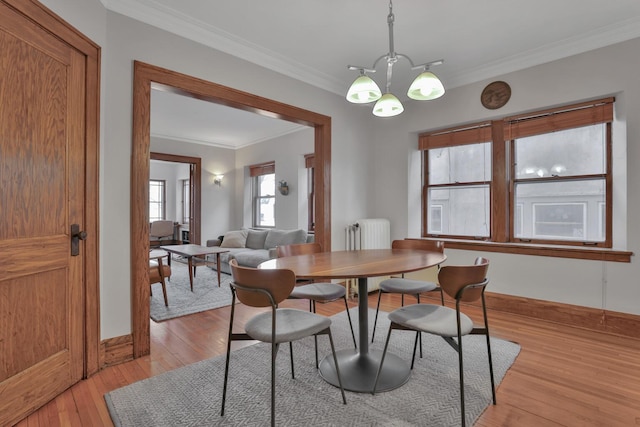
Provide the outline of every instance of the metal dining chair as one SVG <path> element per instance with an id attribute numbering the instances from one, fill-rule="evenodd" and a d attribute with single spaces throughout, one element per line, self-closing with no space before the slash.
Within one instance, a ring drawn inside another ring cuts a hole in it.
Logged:
<path id="1" fill-rule="evenodd" d="M 295 299 L 309 299 L 310 311 L 316 313 L 316 302 L 324 303 L 334 301 L 343 298 L 345 306 L 354 345 L 357 349 L 356 339 L 351 318 L 349 311 L 346 289 L 344 286 L 335 283 L 327 282 L 315 282 L 311 280 L 302 279 L 297 281 L 297 285 L 292 291 L 288 298 Z M 322 252 L 320 243 L 302 243 L 300 244 L 281 245 L 276 248 L 278 257 L 302 255 Z M 316 368 L 318 366 L 317 342 L 316 344 Z"/>
<path id="2" fill-rule="evenodd" d="M 295 378 L 293 367 L 293 352 L 291 342 L 307 337 L 321 335 L 328 335 L 342 396 L 343 404 L 346 404 L 346 397 L 343 388 L 331 330 L 331 320 L 327 317 L 318 315 L 307 311 L 288 308 L 279 308 L 278 304 L 288 297 L 295 285 L 296 279 L 294 272 L 287 269 L 257 269 L 238 266 L 237 261 L 233 259 L 229 264 L 231 269 L 233 280 L 231 284 L 232 298 L 226 358 L 221 413 L 221 417 L 224 415 L 231 349 L 231 341 L 236 340 L 255 340 L 271 343 L 271 425 L 275 427 L 275 388 L 276 356 L 280 344 L 288 342 L 290 347 L 291 357 L 292 378 Z M 245 324 L 245 333 L 233 333 L 233 327 L 236 298 L 245 305 L 253 307 L 270 307 L 271 310 L 255 315 Z"/>
<path id="3" fill-rule="evenodd" d="M 444 295 L 441 288 L 437 282 L 407 279 L 404 274 L 400 277 L 393 277 L 382 281 L 379 285 L 377 305 L 372 334 L 371 342 L 374 342 L 376 328 L 382 293 L 394 293 L 401 294 L 401 305 L 404 306 L 404 295 L 412 295 L 416 297 L 418 303 L 420 303 L 420 294 L 433 291 L 439 291 L 441 299 L 442 305 L 444 305 Z M 405 239 L 403 240 L 394 240 L 392 243 L 392 249 L 406 249 L 430 251 L 434 251 L 444 253 L 444 242 L 431 240 L 417 239 Z M 422 357 L 422 343 L 420 337 L 420 357 Z M 431 268 L 438 269 L 441 267 L 437 266 Z"/>
<path id="4" fill-rule="evenodd" d="M 398 308 L 389 314 L 390 325 L 381 360 L 373 390 L 374 395 L 387 350 L 392 331 L 397 329 L 404 330 L 416 331 L 416 339 L 413 352 L 412 369 L 414 365 L 418 335 L 422 332 L 428 333 L 442 337 L 458 354 L 459 368 L 459 374 L 461 425 L 465 426 L 464 372 L 463 367 L 463 345 L 462 336 L 472 334 L 485 334 L 493 404 L 496 405 L 496 398 L 489 330 L 484 293 L 488 283 L 487 272 L 490 263 L 486 258 L 478 257 L 473 265 L 453 266 L 443 266 L 440 270 L 438 276 L 440 285 L 445 293 L 455 299 L 456 305 L 455 310 L 451 308 L 433 304 L 416 304 Z M 460 311 L 460 302 L 470 303 L 481 299 L 484 323 L 484 327 L 475 327 L 472 319 Z"/>

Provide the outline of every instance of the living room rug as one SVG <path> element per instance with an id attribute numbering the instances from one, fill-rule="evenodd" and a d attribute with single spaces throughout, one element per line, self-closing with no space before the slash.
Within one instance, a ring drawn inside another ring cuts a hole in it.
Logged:
<path id="1" fill-rule="evenodd" d="M 296 378 L 291 378 L 288 346 L 282 346 L 277 359 L 276 396 L 276 424 L 285 426 L 460 426 L 458 361 L 456 352 L 440 338 L 423 334 L 424 357 L 417 360 L 408 383 L 394 390 L 377 394 L 346 392 L 347 405 L 342 404 L 339 389 L 325 382 L 315 368 L 314 346 L 312 337 L 294 343 Z M 105 394 L 105 400 L 115 426 L 267 426 L 270 421 L 270 344 L 259 343 L 232 351 L 225 415 L 221 418 L 220 410 L 226 355 L 202 361 L 140 381 Z M 464 336 L 466 422 L 471 426 L 491 402 L 491 394 L 485 336 Z M 492 337 L 492 349 L 496 387 L 502 379 L 520 351 L 520 345 Z M 346 314 L 342 312 L 332 317 L 332 330 L 337 349 L 350 348 L 352 344 Z M 394 330 L 388 350 L 410 361 L 415 334 Z M 381 312 L 376 334 L 382 337 L 369 347 L 382 349 L 388 326 L 387 314 Z M 323 355 L 331 354 L 327 336 L 318 338 L 319 352 Z M 357 320 L 357 309 L 352 309 L 352 318 Z M 375 314 L 370 309 L 370 319 Z"/>
<path id="2" fill-rule="evenodd" d="M 169 306 L 165 306 L 162 291 L 162 287 L 160 283 L 153 284 L 150 306 L 150 318 L 157 322 L 225 306 L 230 305 L 232 296 L 229 284 L 231 276 L 227 274 L 221 273 L 221 286 L 218 288 L 217 272 L 206 266 L 197 266 L 193 292 L 190 289 L 188 265 L 173 258 L 171 265 L 172 275 L 166 282 Z"/>

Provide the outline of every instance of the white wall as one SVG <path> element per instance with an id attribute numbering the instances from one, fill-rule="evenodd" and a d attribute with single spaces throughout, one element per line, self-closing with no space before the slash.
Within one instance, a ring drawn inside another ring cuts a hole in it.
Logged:
<path id="1" fill-rule="evenodd" d="M 242 222 L 236 226 L 247 227 L 252 227 L 251 201 L 250 197 L 251 181 L 247 171 L 247 166 L 275 160 L 275 167 L 276 187 L 282 179 L 289 184 L 289 194 L 285 196 L 280 194 L 276 189 L 276 228 L 285 229 L 307 228 L 306 213 L 302 218 L 298 210 L 306 208 L 306 198 L 307 188 L 301 181 L 300 174 L 306 176 L 304 161 L 304 155 L 314 152 L 314 128 L 303 128 L 305 129 L 237 150 L 236 165 L 237 194 L 236 203 L 238 212 L 243 212 Z"/>
<path id="2" fill-rule="evenodd" d="M 636 74 L 640 64 L 640 39 L 500 77 L 512 85 L 512 98 L 506 106 L 496 111 L 484 110 L 479 101 L 480 92 L 488 81 L 450 90 L 442 99 L 425 104 L 407 101 L 405 113 L 393 119 L 379 120 L 370 115 L 369 110 L 348 104 L 343 97 L 313 87 L 111 12 L 105 12 L 97 0 L 44 0 L 47 5 L 102 46 L 101 183 L 101 204 L 100 215 L 102 239 L 100 247 L 101 285 L 101 335 L 103 339 L 128 334 L 131 330 L 129 248 L 121 243 L 129 240 L 130 194 L 131 118 L 133 60 L 139 60 L 242 90 L 332 117 L 332 244 L 334 251 L 343 247 L 345 225 L 362 217 L 386 217 L 392 221 L 392 238 L 420 235 L 419 177 L 420 165 L 416 149 L 418 132 L 608 95 L 617 95 L 616 118 L 623 123 L 616 130 L 616 169 L 628 177 L 629 189 L 616 183 L 616 193 L 627 200 L 615 208 L 616 224 L 616 248 L 637 252 L 640 239 L 640 222 L 630 220 L 640 216 L 640 185 L 640 168 L 633 167 L 639 157 L 640 117 L 640 89 Z M 631 263 L 607 263 L 504 254 L 487 253 L 491 261 L 492 291 L 640 314 L 640 269 L 634 257 Z M 461 251 L 447 251 L 451 262 L 467 262 L 478 254 Z M 203 236 L 221 234 L 217 224 L 205 231 L 203 223 Z M 224 183 L 221 190 L 233 188 Z M 207 168 L 212 173 L 225 172 Z"/>
<path id="3" fill-rule="evenodd" d="M 623 43 L 451 90 L 441 99 L 427 103 L 407 102 L 404 112 L 393 125 L 370 118 L 370 126 L 377 128 L 371 145 L 375 147 L 375 169 L 388 172 L 375 175 L 372 183 L 378 190 L 372 215 L 390 218 L 392 225 L 392 237 L 419 236 L 421 231 L 420 200 L 420 157 L 417 147 L 417 134 L 421 132 L 497 118 L 519 113 L 609 96 L 616 96 L 615 113 L 613 168 L 614 172 L 614 248 L 638 253 L 640 238 L 640 225 L 634 219 L 640 215 L 640 185 L 640 168 L 634 167 L 640 157 L 640 88 L 636 71 L 640 66 L 640 38 Z M 488 289 L 495 292 L 636 314 L 640 314 L 640 267 L 634 255 L 631 263 L 574 260 L 500 253 L 481 253 L 447 250 L 449 264 L 470 262 L 479 254 L 491 259 L 491 283 Z M 498 110 L 485 110 L 480 103 L 480 93 L 489 81 L 504 80 L 512 87 L 512 97 L 505 107 Z"/>
<path id="4" fill-rule="evenodd" d="M 128 241 L 129 235 L 128 227 L 130 215 L 129 199 L 131 142 L 133 61 L 138 60 L 211 81 L 333 117 L 333 155 L 335 159 L 347 158 L 345 151 L 358 151 L 358 146 L 365 147 L 367 142 L 358 133 L 361 111 L 354 111 L 342 97 L 310 86 L 152 27 L 108 11 L 107 16 L 107 45 L 115 48 L 102 50 L 106 64 L 101 83 L 107 88 L 103 124 L 106 131 L 102 143 L 105 148 L 103 173 L 108 186 L 117 190 L 105 192 L 101 215 L 103 231 L 109 233 L 110 239 L 101 243 L 101 263 L 103 274 L 101 294 L 102 339 L 131 333 L 129 250 L 116 242 Z M 361 193 L 366 187 L 366 176 L 356 175 L 354 170 L 344 181 L 342 187 L 346 192 Z M 216 236 L 229 229 L 229 224 L 223 221 L 214 221 L 203 225 L 203 237 Z M 333 206 L 343 205 L 341 190 L 332 192 Z M 235 185 L 225 178 L 223 185 L 210 191 L 227 191 Z M 332 224 L 341 229 L 341 215 L 334 215 Z M 214 170 L 212 166 L 202 166 L 211 172 L 227 172 Z M 333 164 L 340 171 L 341 161 Z M 214 207 L 203 205 L 203 212 Z"/>
<path id="5" fill-rule="evenodd" d="M 207 240 L 215 238 L 234 227 L 236 214 L 233 201 L 235 197 L 234 189 L 235 185 L 234 171 L 235 159 L 235 151 L 233 150 L 199 144 L 187 143 L 164 138 L 151 137 L 151 151 L 155 152 L 200 158 L 202 167 L 201 182 L 201 244 L 205 244 Z M 220 186 L 214 184 L 213 179 L 216 174 L 223 174 L 224 178 Z M 188 178 L 188 169 L 186 174 L 176 179 L 183 179 Z M 176 219 L 180 221 L 181 215 L 178 210 Z"/>

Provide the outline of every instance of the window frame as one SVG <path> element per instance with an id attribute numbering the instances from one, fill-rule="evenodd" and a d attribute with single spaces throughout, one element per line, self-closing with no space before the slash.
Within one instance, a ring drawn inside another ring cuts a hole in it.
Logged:
<path id="1" fill-rule="evenodd" d="M 154 182 L 158 184 L 154 184 L 161 188 L 161 200 L 157 202 L 153 202 L 149 196 L 149 207 L 148 205 L 149 213 L 149 221 L 152 222 L 158 220 L 166 220 L 166 180 L 149 179 L 149 192 L 151 192 L 151 187 Z M 155 204 L 160 206 L 161 216 L 160 218 L 152 217 L 151 214 L 151 204 Z"/>
<path id="2" fill-rule="evenodd" d="M 252 221 L 253 227 L 260 228 L 275 228 L 276 218 L 275 203 L 276 205 L 275 189 L 276 191 L 275 182 L 275 161 L 262 163 L 249 166 L 249 173 L 252 180 L 251 184 L 252 198 Z M 274 225 L 264 225 L 259 223 L 258 212 L 259 204 L 262 199 L 273 199 L 274 209 Z M 270 195 L 259 195 L 259 181 L 260 177 L 265 175 L 274 175 L 274 194 Z"/>
<path id="3" fill-rule="evenodd" d="M 630 262 L 631 252 L 612 250 L 612 204 L 613 200 L 612 139 L 613 105 L 615 98 L 611 97 L 602 99 L 543 110 L 526 114 L 445 129 L 419 134 L 419 149 L 423 151 L 422 160 L 422 237 L 443 240 L 449 248 L 474 250 L 481 250 L 586 259 L 599 259 L 611 261 Z M 515 218 L 516 212 L 514 194 L 515 171 L 514 166 L 514 145 L 515 135 L 521 134 L 524 128 L 529 135 L 552 132 L 557 120 L 557 115 L 564 114 L 565 121 L 562 126 L 567 129 L 585 126 L 584 120 L 595 120 L 591 124 L 606 123 L 606 168 L 605 172 L 606 234 L 603 242 L 577 241 L 528 240 L 515 237 Z M 476 239 L 465 237 L 436 235 L 427 233 L 428 215 L 427 209 L 428 183 L 428 150 L 435 148 L 458 145 L 476 141 L 478 136 L 468 139 L 471 134 L 465 135 L 461 133 L 471 129 L 487 128 L 487 122 L 491 132 L 490 136 L 492 159 L 492 183 L 490 197 L 490 233 L 488 238 Z"/>
<path id="4" fill-rule="evenodd" d="M 307 228 L 309 233 L 315 233 L 315 162 L 315 154 L 304 154 L 305 167 L 307 171 L 307 187 L 308 209 L 308 221 Z"/>
<path id="5" fill-rule="evenodd" d="M 182 224 L 190 224 L 191 195 L 191 190 L 190 179 L 180 179 L 181 183 L 182 183 L 181 187 L 182 197 Z"/>

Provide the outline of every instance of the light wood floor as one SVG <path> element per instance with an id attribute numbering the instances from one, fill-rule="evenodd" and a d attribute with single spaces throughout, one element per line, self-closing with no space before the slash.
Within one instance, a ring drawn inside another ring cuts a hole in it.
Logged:
<path id="1" fill-rule="evenodd" d="M 489 322 L 493 336 L 518 342 L 523 349 L 496 392 L 498 405 L 488 407 L 476 424 L 477 427 L 498 426 L 627 426 L 640 425 L 640 340 L 633 340 L 498 312 L 489 311 Z M 19 427 L 72 426 L 108 426 L 112 425 L 103 397 L 105 393 L 136 381 L 204 359 L 224 354 L 229 311 L 227 307 L 160 323 L 151 322 L 151 355 L 103 370 L 89 379 L 81 382 L 20 423 Z M 344 309 L 343 303 L 339 301 L 319 306 L 319 314 L 331 315 Z M 400 305 L 399 297 L 384 294 L 381 310 L 389 311 Z M 240 308 L 237 312 L 237 319 L 241 322 L 254 312 Z M 307 309 L 306 301 L 287 301 L 286 305 Z M 464 311 L 479 321 L 479 310 L 467 306 Z M 375 308 L 375 296 L 370 295 L 369 306 Z"/>

